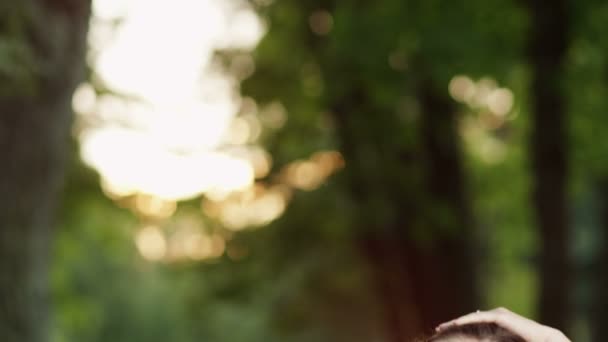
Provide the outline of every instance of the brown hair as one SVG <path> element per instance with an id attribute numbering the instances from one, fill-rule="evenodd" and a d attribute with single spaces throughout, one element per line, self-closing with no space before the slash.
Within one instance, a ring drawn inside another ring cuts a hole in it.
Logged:
<path id="1" fill-rule="evenodd" d="M 526 340 L 507 329 L 500 326 L 494 323 L 474 323 L 470 324 L 449 326 L 437 332 L 432 337 L 422 340 L 426 342 L 439 342 L 444 340 L 444 339 L 456 337 L 467 337 L 477 339 L 481 341 L 502 342 L 526 342 Z"/>

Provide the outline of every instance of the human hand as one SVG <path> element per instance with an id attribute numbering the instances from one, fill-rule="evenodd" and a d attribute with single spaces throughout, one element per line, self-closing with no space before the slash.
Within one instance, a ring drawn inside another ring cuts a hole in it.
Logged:
<path id="1" fill-rule="evenodd" d="M 480 311 L 466 315 L 440 325 L 436 329 L 438 332 L 454 325 L 461 325 L 479 323 L 494 323 L 520 336 L 528 342 L 571 342 L 561 331 L 541 324 L 516 314 L 504 308 L 498 308 L 490 311 Z"/>

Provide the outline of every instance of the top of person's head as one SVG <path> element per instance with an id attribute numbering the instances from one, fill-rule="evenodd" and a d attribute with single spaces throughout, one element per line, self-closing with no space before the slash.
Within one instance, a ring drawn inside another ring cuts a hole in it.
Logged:
<path id="1" fill-rule="evenodd" d="M 507 329 L 504 328 L 494 323 L 472 323 L 474 324 L 457 325 L 449 326 L 439 331 L 429 338 L 426 339 L 425 342 L 506 342 L 526 342 L 526 340 Z"/>

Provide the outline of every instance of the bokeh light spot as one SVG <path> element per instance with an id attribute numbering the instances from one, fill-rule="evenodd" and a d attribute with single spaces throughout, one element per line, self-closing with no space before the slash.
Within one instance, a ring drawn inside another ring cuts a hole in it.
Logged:
<path id="1" fill-rule="evenodd" d="M 138 231 L 136 234 L 135 241 L 137 249 L 144 258 L 151 261 L 157 261 L 162 259 L 165 255 L 167 248 L 167 242 L 161 230 L 155 226 L 146 226 Z"/>
<path id="2" fill-rule="evenodd" d="M 488 108 L 495 114 L 501 116 L 506 116 L 511 110 L 513 105 L 514 97 L 512 91 L 506 88 L 498 88 L 491 92 L 488 97 L 487 102 Z"/>
<path id="3" fill-rule="evenodd" d="M 453 77 L 449 83 L 448 89 L 451 96 L 456 100 L 464 103 L 470 101 L 474 95 L 476 91 L 476 86 L 473 80 L 467 76 L 462 75 L 458 75 Z"/>

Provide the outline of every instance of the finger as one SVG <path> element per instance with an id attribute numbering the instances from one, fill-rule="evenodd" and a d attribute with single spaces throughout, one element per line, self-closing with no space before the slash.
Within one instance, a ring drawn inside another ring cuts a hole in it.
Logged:
<path id="1" fill-rule="evenodd" d="M 491 311 L 480 311 L 468 314 L 455 319 L 444 323 L 440 325 L 435 329 L 439 331 L 451 326 L 458 325 L 462 325 L 474 323 L 497 323 L 498 317 L 498 313 L 493 310 Z"/>

